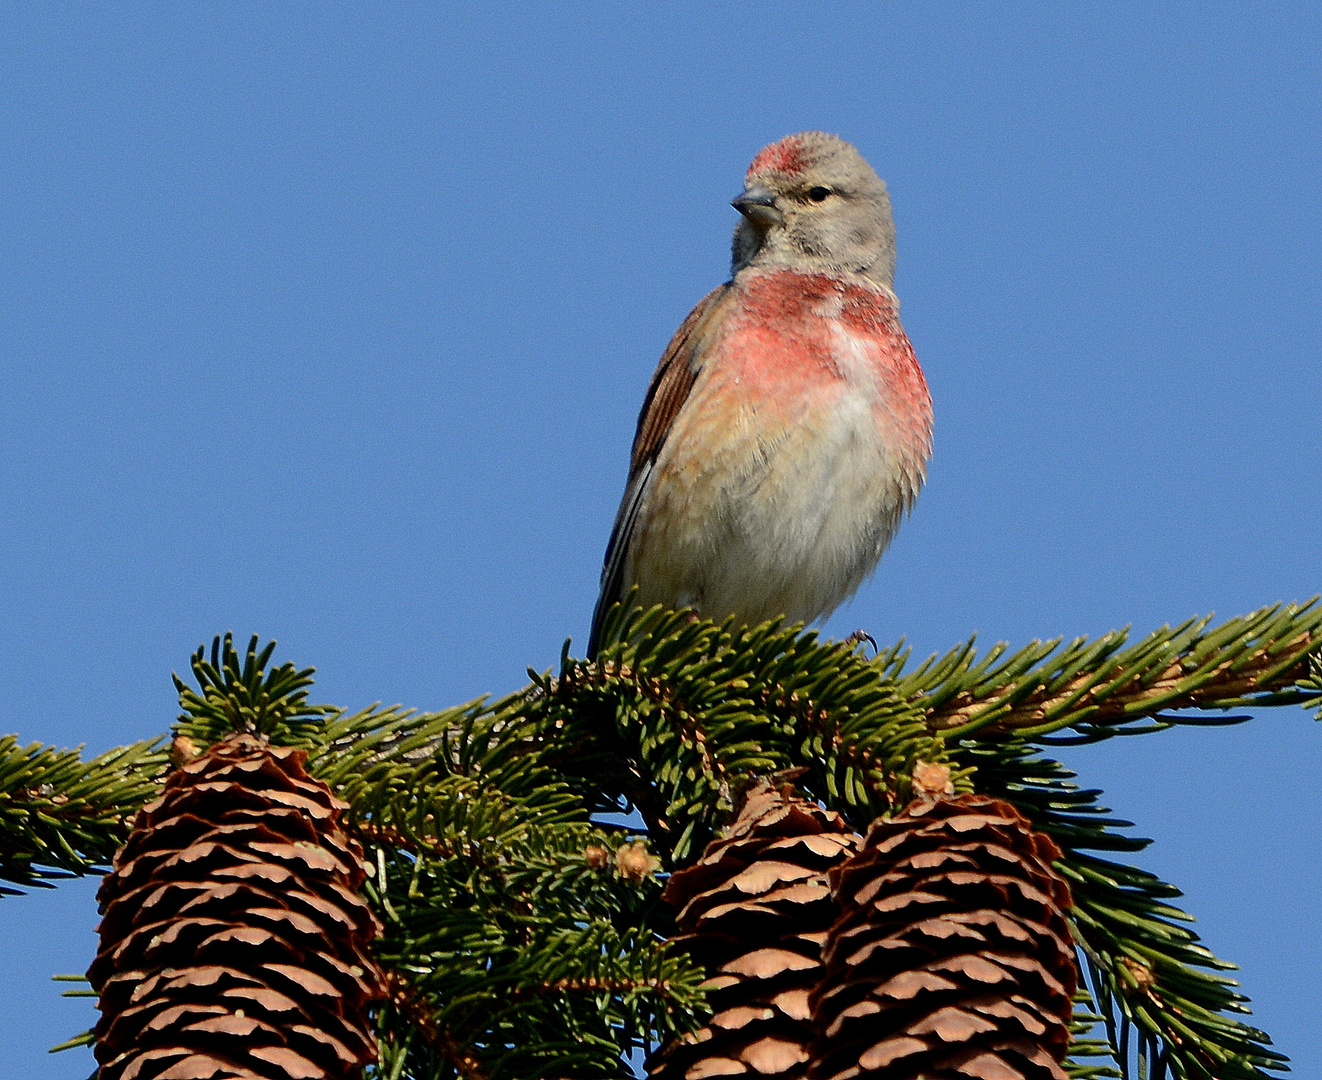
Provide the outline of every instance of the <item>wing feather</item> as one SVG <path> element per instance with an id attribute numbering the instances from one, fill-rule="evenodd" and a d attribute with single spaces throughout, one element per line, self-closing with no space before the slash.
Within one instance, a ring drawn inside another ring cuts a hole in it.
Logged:
<path id="1" fill-rule="evenodd" d="M 663 354 L 651 379 L 638 420 L 631 456 L 630 474 L 606 551 L 599 595 L 593 617 L 587 655 L 594 659 L 600 645 L 605 616 L 611 605 L 622 599 L 625 591 L 624 568 L 639 510 L 645 497 L 657 457 L 702 368 L 702 344 L 722 318 L 731 294 L 731 284 L 726 283 L 711 292 L 696 305 L 675 333 Z"/>

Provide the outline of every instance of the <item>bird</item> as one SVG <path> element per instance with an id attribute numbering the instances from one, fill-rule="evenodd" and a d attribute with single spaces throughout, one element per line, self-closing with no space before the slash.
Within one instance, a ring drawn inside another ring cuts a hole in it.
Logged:
<path id="1" fill-rule="evenodd" d="M 733 237 L 730 279 L 703 298 L 680 325 L 663 354 L 647 389 L 633 442 L 628 479 L 607 547 L 587 653 L 593 659 L 604 645 L 606 617 L 616 602 L 691 610 L 701 617 L 753 625 L 769 620 L 809 624 L 827 617 L 869 577 L 924 484 L 932 443 L 932 403 L 926 379 L 899 319 L 899 303 L 894 291 L 895 231 L 887 187 L 853 144 L 819 130 L 786 135 L 755 154 L 733 205 L 740 215 Z"/>

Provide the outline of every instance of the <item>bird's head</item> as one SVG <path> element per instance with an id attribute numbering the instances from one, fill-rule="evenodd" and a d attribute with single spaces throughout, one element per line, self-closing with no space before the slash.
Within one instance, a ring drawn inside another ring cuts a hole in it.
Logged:
<path id="1" fill-rule="evenodd" d="M 824 132 L 810 131 L 790 135 L 760 150 L 747 171 L 744 191 L 731 202 L 741 215 L 733 240 L 732 269 L 735 273 L 747 266 L 784 266 L 795 269 L 861 273 L 889 289 L 893 280 L 895 257 L 894 225 L 885 184 L 852 144 Z"/>

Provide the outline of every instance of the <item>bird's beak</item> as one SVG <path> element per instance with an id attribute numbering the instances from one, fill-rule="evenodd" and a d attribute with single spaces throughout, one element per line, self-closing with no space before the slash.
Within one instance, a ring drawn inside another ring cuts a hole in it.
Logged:
<path id="1" fill-rule="evenodd" d="M 774 193 L 764 186 L 758 185 L 748 189 L 733 199 L 731 205 L 743 215 L 752 225 L 761 230 L 765 230 L 784 223 L 784 214 L 775 206 L 776 198 Z"/>

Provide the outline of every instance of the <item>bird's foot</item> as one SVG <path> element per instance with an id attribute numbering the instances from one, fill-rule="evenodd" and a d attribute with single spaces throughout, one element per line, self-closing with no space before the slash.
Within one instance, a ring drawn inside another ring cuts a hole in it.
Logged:
<path id="1" fill-rule="evenodd" d="M 872 647 L 874 656 L 876 656 L 879 650 L 876 640 L 868 633 L 865 630 L 857 629 L 846 637 L 844 642 L 851 650 L 859 644 L 866 641 Z"/>

